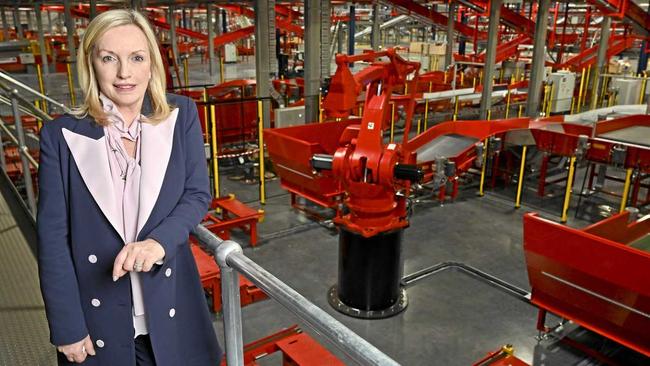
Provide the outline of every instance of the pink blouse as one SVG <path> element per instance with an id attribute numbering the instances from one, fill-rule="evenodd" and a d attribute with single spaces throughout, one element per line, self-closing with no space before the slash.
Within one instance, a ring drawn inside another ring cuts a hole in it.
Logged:
<path id="1" fill-rule="evenodd" d="M 118 211 L 122 216 L 125 244 L 135 242 L 137 234 L 141 171 L 140 162 L 140 143 L 141 121 L 142 115 L 138 116 L 127 129 L 123 116 L 111 100 L 101 93 L 100 98 L 102 102 L 104 111 L 109 115 L 110 124 L 103 129 L 106 139 L 106 146 L 109 158 L 109 162 Z M 134 338 L 143 334 L 148 334 L 140 276 L 138 272 L 129 272 L 130 278 L 133 303 L 133 312 Z M 135 142 L 135 157 L 129 156 L 122 140 L 123 138 Z"/>

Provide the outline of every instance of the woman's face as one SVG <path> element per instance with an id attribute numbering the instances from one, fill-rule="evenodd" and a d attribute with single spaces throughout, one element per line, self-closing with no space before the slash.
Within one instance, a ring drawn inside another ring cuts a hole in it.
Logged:
<path id="1" fill-rule="evenodd" d="M 143 32 L 136 25 L 125 25 L 109 29 L 98 41 L 95 46 L 93 58 L 93 65 L 100 91 L 115 103 L 121 114 L 128 110 L 139 114 L 151 74 L 151 61 L 146 38 Z"/>

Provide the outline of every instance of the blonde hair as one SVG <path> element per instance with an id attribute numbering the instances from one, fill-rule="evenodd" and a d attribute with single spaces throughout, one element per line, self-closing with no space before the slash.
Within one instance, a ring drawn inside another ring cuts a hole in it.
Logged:
<path id="1" fill-rule="evenodd" d="M 100 91 L 93 66 L 92 59 L 96 43 L 108 30 L 118 26 L 135 25 L 143 32 L 147 41 L 151 62 L 151 77 L 147 89 L 150 99 L 152 110 L 151 115 L 146 116 L 146 122 L 155 124 L 167 118 L 170 114 L 171 108 L 166 99 L 166 76 L 157 41 L 153 30 L 146 18 L 140 13 L 134 10 L 116 9 L 101 13 L 90 22 L 83 36 L 77 55 L 77 70 L 79 83 L 84 96 L 83 103 L 73 109 L 72 114 L 78 118 L 84 118 L 88 115 L 95 119 L 98 124 L 105 126 L 108 122 L 108 116 L 104 111 L 99 96 Z"/>

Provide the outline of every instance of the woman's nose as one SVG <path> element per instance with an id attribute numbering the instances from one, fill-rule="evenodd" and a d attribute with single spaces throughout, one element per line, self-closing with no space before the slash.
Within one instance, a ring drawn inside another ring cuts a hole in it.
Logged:
<path id="1" fill-rule="evenodd" d="M 130 77 L 130 68 L 128 67 L 128 63 L 124 62 L 120 62 L 118 69 L 118 71 L 117 76 L 122 79 L 125 79 Z"/>

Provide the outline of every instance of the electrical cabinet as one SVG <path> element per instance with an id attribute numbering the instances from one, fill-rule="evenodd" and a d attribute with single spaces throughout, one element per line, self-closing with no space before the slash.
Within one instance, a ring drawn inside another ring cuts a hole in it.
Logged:
<path id="1" fill-rule="evenodd" d="M 552 89 L 551 98 L 551 113 L 559 113 L 570 112 L 571 108 L 572 100 L 574 93 L 576 81 L 576 77 L 575 73 L 566 70 L 562 70 L 550 74 L 547 81 L 552 84 L 551 91 Z"/>

